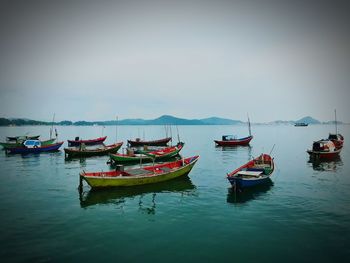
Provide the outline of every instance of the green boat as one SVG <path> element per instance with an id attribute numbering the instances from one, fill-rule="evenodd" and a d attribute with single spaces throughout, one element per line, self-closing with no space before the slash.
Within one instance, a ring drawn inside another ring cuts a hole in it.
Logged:
<path id="1" fill-rule="evenodd" d="M 23 142 L 26 140 L 18 140 L 15 142 L 0 142 L 0 145 L 4 148 L 2 149 L 7 149 L 12 148 L 19 147 L 23 146 Z M 53 144 L 56 139 L 57 138 L 52 138 L 54 139 L 44 140 L 46 141 L 41 141 L 41 145 L 43 146 L 47 146 L 48 145 Z"/>
<path id="2" fill-rule="evenodd" d="M 116 164 L 130 164 L 143 163 L 147 163 L 155 161 L 163 161 L 168 160 L 178 155 L 179 155 L 179 153 L 183 147 L 184 143 L 181 143 L 176 146 L 170 147 L 169 147 L 159 150 L 151 152 L 147 152 L 139 151 L 142 153 L 136 154 L 132 151 L 130 151 L 126 154 L 110 154 L 110 160 Z"/>

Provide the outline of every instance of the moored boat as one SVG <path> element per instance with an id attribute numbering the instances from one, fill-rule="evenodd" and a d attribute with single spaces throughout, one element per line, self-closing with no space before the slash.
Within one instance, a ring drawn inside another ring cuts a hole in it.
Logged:
<path id="1" fill-rule="evenodd" d="M 308 123 L 300 122 L 298 124 L 298 122 L 293 125 L 296 127 L 305 127 L 309 125 Z"/>
<path id="2" fill-rule="evenodd" d="M 261 154 L 260 156 L 250 161 L 228 174 L 227 178 L 233 187 L 240 188 L 252 187 L 257 185 L 264 184 L 270 182 L 270 178 L 274 170 L 274 163 L 273 159 L 270 155 L 266 154 Z"/>
<path id="3" fill-rule="evenodd" d="M 4 149 L 9 148 L 19 147 L 23 146 L 23 142 L 26 140 L 22 141 L 18 140 L 19 141 L 9 142 L 0 142 L 0 144 Z M 52 138 L 54 139 L 43 140 L 45 141 L 40 141 L 42 146 L 49 145 L 49 144 L 53 144 L 56 139 L 57 138 Z"/>
<path id="4" fill-rule="evenodd" d="M 41 142 L 38 140 L 26 140 L 21 147 L 6 148 L 6 152 L 9 153 L 14 153 L 12 154 L 19 153 L 23 154 L 28 153 L 34 153 L 49 152 L 56 151 L 60 148 L 63 143 L 64 142 L 59 142 L 52 144 L 45 145 L 41 145 Z"/>
<path id="5" fill-rule="evenodd" d="M 219 146 L 244 146 L 248 145 L 253 138 L 253 136 L 250 136 L 242 138 L 237 139 L 231 135 L 224 135 L 223 137 L 222 135 L 222 140 L 214 140 L 215 143 Z"/>
<path id="6" fill-rule="evenodd" d="M 81 144 L 79 148 L 64 148 L 66 158 L 70 158 L 79 157 L 84 157 L 97 156 L 106 155 L 110 153 L 115 153 L 119 150 L 123 143 L 124 142 L 119 142 L 121 143 L 117 143 L 109 145 L 102 145 L 101 147 L 90 149 L 86 148 L 84 144 Z"/>
<path id="7" fill-rule="evenodd" d="M 253 137 L 251 134 L 251 129 L 249 117 L 248 118 L 248 122 L 249 136 L 242 138 L 237 138 L 236 136 L 230 135 L 224 135 L 222 136 L 222 140 L 214 140 L 217 146 L 247 146 L 253 138 Z"/>
<path id="8" fill-rule="evenodd" d="M 78 146 L 82 144 L 89 145 L 94 145 L 101 144 L 106 140 L 107 136 L 105 136 L 103 137 L 96 138 L 94 139 L 82 140 L 78 137 L 75 138 L 75 140 L 68 140 L 68 145 L 71 146 Z"/>
<path id="9" fill-rule="evenodd" d="M 168 160 L 178 155 L 181 150 L 183 147 L 184 143 L 179 143 L 179 144 L 175 146 L 169 147 L 159 150 L 148 152 L 139 150 L 137 155 L 131 150 L 126 154 L 110 154 L 110 158 L 114 163 L 119 164 L 145 163 L 155 161 L 161 161 Z"/>
<path id="10" fill-rule="evenodd" d="M 339 156 L 340 153 L 342 148 L 337 148 L 334 143 L 330 140 L 324 139 L 325 140 L 321 140 L 313 142 L 313 144 L 312 149 L 308 150 L 307 151 L 307 152 L 312 159 L 333 159 Z"/>
<path id="11" fill-rule="evenodd" d="M 84 180 L 93 188 L 119 187 L 132 186 L 156 183 L 165 181 L 180 177 L 188 174 L 198 160 L 200 156 L 194 156 L 188 158 L 170 162 L 155 165 L 151 166 L 145 166 L 141 168 L 136 168 L 125 170 L 122 168 L 124 167 L 116 166 L 120 169 L 106 172 L 81 172 L 80 175 L 81 180 Z"/>
<path id="12" fill-rule="evenodd" d="M 143 146 L 145 145 L 150 146 L 167 146 L 167 145 L 172 139 L 171 137 L 167 137 L 162 139 L 156 140 L 148 140 L 150 141 L 143 140 L 139 139 L 141 138 L 137 138 L 134 140 L 127 140 L 130 147 Z"/>

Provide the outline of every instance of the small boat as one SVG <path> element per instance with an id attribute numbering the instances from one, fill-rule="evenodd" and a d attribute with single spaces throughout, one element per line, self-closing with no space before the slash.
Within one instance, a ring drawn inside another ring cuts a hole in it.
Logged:
<path id="1" fill-rule="evenodd" d="M 68 140 L 68 146 L 79 146 L 79 145 L 84 143 L 86 145 L 94 145 L 101 144 L 106 140 L 107 136 L 103 137 L 101 137 L 94 139 L 84 140 L 80 140 L 79 137 L 76 137 L 75 140 Z"/>
<path id="2" fill-rule="evenodd" d="M 248 145 L 253 138 L 253 136 L 250 136 L 242 138 L 236 139 L 238 138 L 231 136 L 233 135 L 226 135 L 222 136 L 222 141 L 216 140 L 213 141 L 219 146 L 243 146 Z"/>
<path id="3" fill-rule="evenodd" d="M 147 141 L 139 139 L 141 138 L 137 138 L 134 140 L 127 140 L 128 142 L 129 147 L 142 146 L 146 145 L 149 146 L 167 146 L 168 142 L 172 140 L 172 138 L 170 137 L 166 137 L 168 138 L 165 138 L 157 140 L 153 140 Z"/>
<path id="4" fill-rule="evenodd" d="M 0 145 L 5 149 L 7 148 L 20 147 L 22 146 L 24 141 L 23 141 L 17 140 L 19 141 L 9 142 L 0 142 Z M 40 141 L 42 146 L 49 145 L 49 144 L 53 144 L 56 139 L 57 138 L 52 138 L 54 139 L 43 140 L 45 141 Z"/>
<path id="5" fill-rule="evenodd" d="M 253 137 L 251 134 L 251 129 L 249 117 L 248 118 L 248 122 L 249 136 L 242 138 L 236 138 L 236 136 L 230 135 L 224 135 L 222 136 L 222 140 L 214 140 L 217 146 L 247 146 L 253 138 Z"/>
<path id="6" fill-rule="evenodd" d="M 117 143 L 110 145 L 102 145 L 102 147 L 100 147 L 92 149 L 86 149 L 85 144 L 81 144 L 79 148 L 64 148 L 66 158 L 80 157 L 84 157 L 97 156 L 106 155 L 110 153 L 115 153 L 119 150 L 123 143 L 124 142 L 119 142 L 121 143 Z"/>
<path id="7" fill-rule="evenodd" d="M 250 187 L 262 184 L 269 183 L 270 181 L 270 177 L 274 170 L 274 163 L 273 159 L 270 155 L 266 154 L 261 154 L 260 156 L 252 160 L 240 167 L 228 174 L 227 178 L 233 187 L 239 188 L 243 188 Z"/>
<path id="8" fill-rule="evenodd" d="M 111 161 L 117 164 L 125 164 L 130 163 L 128 164 L 137 163 L 145 163 L 155 161 L 161 161 L 168 160 L 178 155 L 184 145 L 184 143 L 179 143 L 179 144 L 175 146 L 169 147 L 159 150 L 148 152 L 139 150 L 138 152 L 140 153 L 136 154 L 131 150 L 130 151 L 129 149 L 127 154 L 110 154 L 110 157 Z"/>
<path id="9" fill-rule="evenodd" d="M 93 188 L 119 187 L 134 186 L 148 184 L 157 183 L 177 178 L 188 174 L 198 160 L 200 156 L 195 156 L 171 162 L 170 162 L 149 166 L 145 166 L 141 168 L 135 168 L 124 170 L 124 166 L 117 166 L 117 169 L 113 171 L 103 172 L 84 172 L 84 171 L 80 173 L 80 188 L 82 185 L 82 180 L 84 180 Z"/>
<path id="10" fill-rule="evenodd" d="M 305 127 L 309 125 L 308 123 L 300 122 L 298 124 L 298 122 L 293 125 L 296 127 Z"/>
<path id="11" fill-rule="evenodd" d="M 45 145 L 41 145 L 41 142 L 38 140 L 26 140 L 21 147 L 5 148 L 7 149 L 5 149 L 7 153 L 19 153 L 23 154 L 28 153 L 32 153 L 49 152 L 56 151 L 60 148 L 63 143 L 64 142 L 59 142 L 52 144 Z"/>
<path id="12" fill-rule="evenodd" d="M 16 141 L 14 142 L 19 141 L 32 140 L 36 140 L 41 136 L 39 135 L 32 136 L 28 136 L 24 135 L 26 136 L 20 136 L 6 137 L 6 140 L 9 141 Z"/>
<path id="13" fill-rule="evenodd" d="M 333 142 L 331 140 L 323 139 L 324 140 L 315 141 L 313 144 L 312 150 L 307 150 L 307 152 L 310 156 L 310 158 L 315 159 L 333 159 L 338 157 L 340 153 L 342 148 L 337 148 Z"/>

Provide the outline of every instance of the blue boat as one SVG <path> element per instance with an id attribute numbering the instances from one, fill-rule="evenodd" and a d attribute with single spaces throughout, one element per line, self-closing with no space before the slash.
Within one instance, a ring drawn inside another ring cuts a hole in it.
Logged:
<path id="1" fill-rule="evenodd" d="M 38 140 L 26 140 L 21 147 L 15 147 L 6 149 L 6 152 L 9 153 L 13 154 L 20 153 L 18 154 L 34 153 L 49 152 L 56 151 L 62 146 L 63 142 L 59 142 L 52 144 L 45 145 L 41 145 L 41 142 Z"/>
<path id="2" fill-rule="evenodd" d="M 246 188 L 271 182 L 270 176 L 274 170 L 274 163 L 273 159 L 270 155 L 266 154 L 261 154 L 260 156 L 252 160 L 233 171 L 227 175 L 227 178 L 233 187 L 238 188 Z"/>

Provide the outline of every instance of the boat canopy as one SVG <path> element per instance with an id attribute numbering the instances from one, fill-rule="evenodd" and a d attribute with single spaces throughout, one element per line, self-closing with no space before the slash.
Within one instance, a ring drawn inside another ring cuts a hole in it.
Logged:
<path id="1" fill-rule="evenodd" d="M 25 147 L 30 148 L 34 148 L 41 147 L 41 143 L 40 140 L 26 140 L 23 144 Z"/>
<path id="2" fill-rule="evenodd" d="M 222 138 L 223 142 L 224 141 L 234 140 L 238 138 L 237 137 L 233 135 L 223 135 Z"/>

